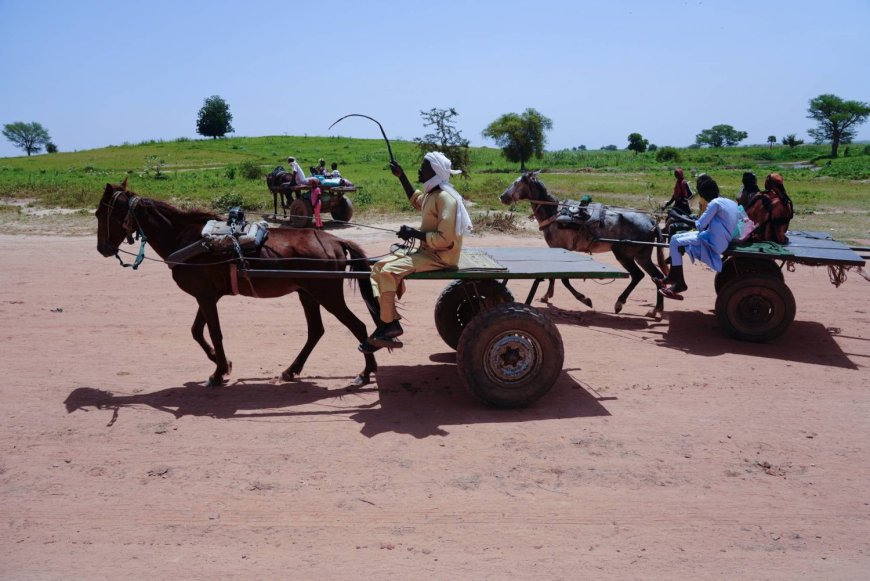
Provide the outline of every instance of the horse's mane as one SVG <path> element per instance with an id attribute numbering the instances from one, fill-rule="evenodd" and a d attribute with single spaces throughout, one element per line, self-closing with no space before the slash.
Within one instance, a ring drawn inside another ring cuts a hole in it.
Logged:
<path id="1" fill-rule="evenodd" d="M 147 198 L 158 210 L 167 213 L 176 215 L 181 219 L 185 221 L 196 222 L 200 221 L 205 222 L 216 219 L 221 217 L 214 213 L 196 208 L 185 209 L 179 208 L 163 201 L 151 198 Z"/>
<path id="2" fill-rule="evenodd" d="M 551 195 L 548 191 L 545 185 L 535 176 L 529 181 L 538 189 L 538 192 L 542 194 L 541 198 L 547 201 L 558 202 L 558 199 Z"/>

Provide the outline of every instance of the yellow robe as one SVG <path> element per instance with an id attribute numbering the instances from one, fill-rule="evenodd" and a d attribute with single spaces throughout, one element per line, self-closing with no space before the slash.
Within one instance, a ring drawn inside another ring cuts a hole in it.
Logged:
<path id="1" fill-rule="evenodd" d="M 420 244 L 420 248 L 409 254 L 393 254 L 381 260 L 372 267 L 371 279 L 375 295 L 379 297 L 382 292 L 396 292 L 400 297 L 404 290 L 403 278 L 415 272 L 424 272 L 457 267 L 461 252 L 463 239 L 462 235 L 456 233 L 457 201 L 448 193 L 437 187 L 427 194 L 416 190 L 410 199 L 411 204 L 422 213 L 420 231 L 426 233 L 426 240 Z"/>

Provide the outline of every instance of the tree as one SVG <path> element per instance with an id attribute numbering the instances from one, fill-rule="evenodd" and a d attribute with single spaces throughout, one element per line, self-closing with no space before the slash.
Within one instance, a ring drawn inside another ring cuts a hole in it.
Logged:
<path id="1" fill-rule="evenodd" d="M 777 140 L 776 136 L 772 135 L 768 136 L 767 141 L 769 144 L 769 148 L 772 148 L 773 146 L 777 141 Z"/>
<path id="2" fill-rule="evenodd" d="M 707 145 L 711 147 L 734 146 L 749 136 L 745 131 L 739 131 L 730 125 L 724 124 L 720 124 L 707 129 L 696 135 L 696 143 L 699 145 Z"/>
<path id="3" fill-rule="evenodd" d="M 521 163 L 521 170 L 525 172 L 525 162 L 533 156 L 542 158 L 546 142 L 545 131 L 552 129 L 552 120 L 543 115 L 533 108 L 527 108 L 522 114 L 510 113 L 503 115 L 486 127 L 482 133 L 484 137 L 493 139 L 502 150 L 505 157 L 509 161 Z"/>
<path id="4" fill-rule="evenodd" d="M 632 133 L 627 137 L 629 144 L 626 149 L 634 151 L 635 155 L 645 152 L 649 143 L 648 139 L 644 139 L 640 133 Z"/>
<path id="5" fill-rule="evenodd" d="M 870 114 L 870 104 L 858 101 L 846 101 L 833 94 L 823 94 L 809 101 L 808 117 L 818 122 L 818 128 L 808 130 L 809 135 L 818 143 L 830 141 L 832 146 L 831 157 L 836 159 L 840 143 L 850 143 L 854 137 L 858 126 L 865 122 Z"/>
<path id="6" fill-rule="evenodd" d="M 656 153 L 656 161 L 661 163 L 666 162 L 679 162 L 681 158 L 679 151 L 675 147 L 669 146 L 665 146 L 658 149 Z"/>
<path id="7" fill-rule="evenodd" d="M 197 121 L 197 133 L 204 136 L 213 138 L 222 137 L 226 134 L 234 132 L 231 122 L 233 117 L 229 110 L 229 106 L 219 95 L 214 95 L 205 99 L 203 107 L 199 111 Z"/>
<path id="8" fill-rule="evenodd" d="M 793 148 L 804 143 L 804 141 L 800 139 L 797 139 L 795 134 L 790 134 L 782 138 L 782 144 L 788 146 L 789 148 Z"/>
<path id="9" fill-rule="evenodd" d="M 470 164 L 469 141 L 463 138 L 460 131 L 456 129 L 453 121 L 458 114 L 455 108 L 445 109 L 432 108 L 428 111 L 420 111 L 424 127 L 433 127 L 433 132 L 428 134 L 421 138 L 414 139 L 421 153 L 421 157 L 432 151 L 440 151 L 452 161 L 452 167 L 463 171 L 462 176 L 467 178 Z"/>
<path id="10" fill-rule="evenodd" d="M 15 123 L 5 124 L 2 132 L 5 137 L 17 147 L 25 151 L 29 157 L 33 153 L 38 153 L 44 145 L 48 144 L 51 140 L 47 130 L 39 122 L 24 123 L 26 122 L 13 122 Z"/>

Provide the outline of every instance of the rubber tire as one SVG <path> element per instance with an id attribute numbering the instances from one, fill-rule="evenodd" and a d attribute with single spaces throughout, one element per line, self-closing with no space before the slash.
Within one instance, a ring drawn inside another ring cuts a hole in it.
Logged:
<path id="1" fill-rule="evenodd" d="M 290 226 L 297 228 L 301 228 L 309 226 L 311 224 L 313 215 L 313 209 L 310 202 L 301 198 L 297 198 L 292 201 L 288 209 L 290 215 L 288 219 Z"/>
<path id="2" fill-rule="evenodd" d="M 439 296 L 435 304 L 434 313 L 436 328 L 440 336 L 449 347 L 456 349 L 463 331 L 470 321 L 482 311 L 489 309 L 499 304 L 514 302 L 514 298 L 511 292 L 506 286 L 495 280 L 486 279 L 477 281 L 455 280 L 445 287 Z M 474 298 L 479 295 L 482 300 L 482 305 Z"/>
<path id="3" fill-rule="evenodd" d="M 714 281 L 714 289 L 717 294 L 729 283 L 737 277 L 748 275 L 769 276 L 784 281 L 782 270 L 772 260 L 744 258 L 736 259 L 733 257 L 728 257 L 723 263 L 722 271 L 716 274 Z"/>
<path id="4" fill-rule="evenodd" d="M 348 222 L 352 219 L 353 213 L 353 207 L 350 199 L 344 196 L 339 196 L 333 203 L 330 210 L 331 216 L 334 220 L 342 222 Z"/>
<path id="5" fill-rule="evenodd" d="M 462 381 L 473 394 L 488 405 L 503 408 L 517 408 L 527 406 L 541 397 L 551 389 L 561 374 L 564 361 L 564 349 L 561 335 L 553 322 L 534 308 L 521 303 L 514 302 L 498 305 L 474 317 L 461 335 L 457 352 L 457 366 Z M 512 370 L 504 364 L 498 353 L 504 353 L 506 349 L 514 349 L 519 359 L 512 367 L 525 363 L 525 370 L 517 369 L 517 377 L 506 377 Z"/>
<path id="6" fill-rule="evenodd" d="M 734 279 L 724 287 L 717 297 L 715 311 L 720 324 L 726 333 L 733 338 L 753 342 L 766 342 L 778 337 L 788 328 L 795 318 L 796 308 L 794 296 L 782 280 L 769 276 L 745 275 Z"/>

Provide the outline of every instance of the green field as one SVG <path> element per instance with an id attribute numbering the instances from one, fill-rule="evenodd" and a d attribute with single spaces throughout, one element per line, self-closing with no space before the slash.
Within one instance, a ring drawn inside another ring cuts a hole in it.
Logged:
<path id="1" fill-rule="evenodd" d="M 332 137 L 272 137 L 161 141 L 109 147 L 95 150 L 0 159 L 0 197 L 28 200 L 30 205 L 40 207 L 95 208 L 106 182 L 118 183 L 127 176 L 130 188 L 142 195 L 166 200 L 182 205 L 212 208 L 217 200 L 239 196 L 249 211 L 270 209 L 272 201 L 263 176 L 293 154 L 305 169 L 322 157 L 338 164 L 343 176 L 353 181 L 361 189 L 352 196 L 358 222 L 366 216 L 408 211 L 407 204 L 396 179 L 389 173 L 387 149 L 383 141 Z M 870 239 L 870 153 L 865 145 L 853 144 L 848 157 L 827 160 L 828 146 L 773 147 L 737 147 L 713 149 L 680 149 L 680 162 L 658 163 L 653 152 L 637 155 L 628 151 L 554 151 L 530 162 L 530 167 L 543 169 L 542 180 L 558 198 L 578 198 L 587 192 L 597 201 L 645 209 L 668 200 L 673 186 L 672 170 L 677 164 L 687 170 L 687 176 L 705 172 L 716 178 L 724 195 L 735 196 L 739 190 L 742 171 L 753 170 L 761 179 L 772 170 L 782 173 L 797 212 L 792 228 L 826 230 L 842 241 Z M 475 210 L 504 210 L 496 198 L 519 174 L 519 165 L 505 161 L 497 148 L 473 148 L 471 177 L 456 180 L 457 186 L 474 204 Z M 413 142 L 399 141 L 391 143 L 395 157 L 413 177 L 420 159 Z M 261 177 L 244 177 L 251 169 Z M 815 162 L 812 168 L 800 167 L 803 162 Z M 0 215 L 7 217 L 14 212 L 3 211 Z M 528 214 L 528 206 L 517 210 Z"/>

